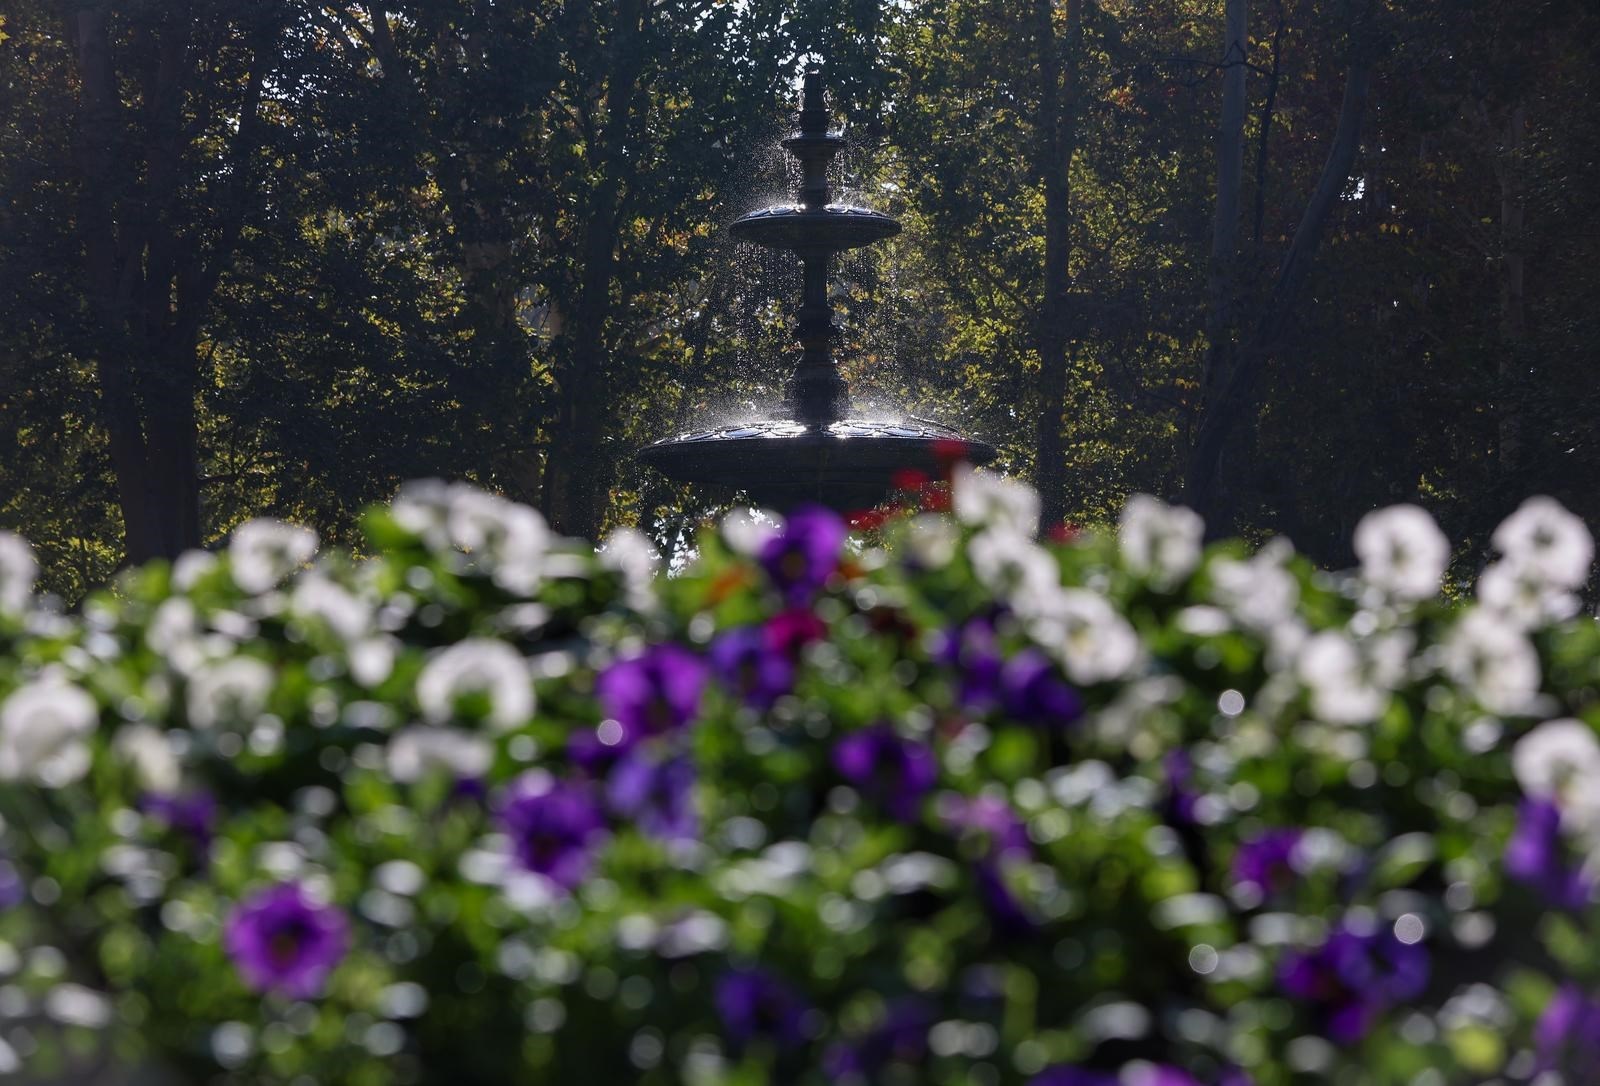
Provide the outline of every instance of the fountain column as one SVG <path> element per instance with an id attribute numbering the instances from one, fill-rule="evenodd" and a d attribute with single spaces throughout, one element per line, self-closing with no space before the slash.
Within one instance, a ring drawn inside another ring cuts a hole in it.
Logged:
<path id="1" fill-rule="evenodd" d="M 787 403 L 795 419 L 814 429 L 822 429 L 844 417 L 848 407 L 848 390 L 832 356 L 833 338 L 840 332 L 832 317 L 832 308 L 828 293 L 829 269 L 834 250 L 825 244 L 819 232 L 796 250 L 803 264 L 803 294 L 797 321 L 797 336 L 803 356 L 787 387 Z M 826 95 L 819 69 L 811 67 L 805 73 L 797 134 L 783 142 L 801 165 L 800 206 L 804 211 L 825 214 L 832 198 L 827 174 L 830 165 L 843 143 L 842 137 L 829 133 Z"/>

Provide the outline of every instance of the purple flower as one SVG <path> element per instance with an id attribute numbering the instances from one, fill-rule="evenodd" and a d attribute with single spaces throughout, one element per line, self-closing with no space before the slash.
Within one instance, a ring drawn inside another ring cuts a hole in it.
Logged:
<path id="1" fill-rule="evenodd" d="M 1184 749 L 1173 749 L 1163 759 L 1163 770 L 1167 780 L 1168 791 L 1164 806 L 1164 818 L 1176 828 L 1198 825 L 1198 807 L 1200 793 L 1194 784 L 1194 767 L 1192 758 Z"/>
<path id="2" fill-rule="evenodd" d="M 692 839 L 697 835 L 698 823 L 692 800 L 692 790 L 695 779 L 694 766 L 687 756 L 659 759 L 637 752 L 618 762 L 607 779 L 606 798 L 610 807 L 617 815 L 634 820 L 643 831 L 655 837 L 672 840 Z"/>
<path id="3" fill-rule="evenodd" d="M 1060 678 L 1054 667 L 1042 653 L 1035 649 L 1026 649 L 1005 662 L 1000 677 L 1000 689 L 1003 708 L 1008 715 L 1020 721 L 1042 725 L 1062 725 L 1071 723 L 1082 715 L 1083 705 L 1077 691 Z"/>
<path id="4" fill-rule="evenodd" d="M 757 968 L 742 968 L 731 971 L 720 978 L 715 986 L 714 1001 L 728 1037 L 735 1046 L 741 1047 L 757 1039 L 771 1040 L 781 1048 L 795 1048 L 804 1043 L 805 1035 L 802 1020 L 809 1007 L 794 989 L 768 971 Z"/>
<path id="5" fill-rule="evenodd" d="M 1232 868 L 1233 879 L 1236 884 L 1252 888 L 1264 897 L 1289 887 L 1296 877 L 1294 862 L 1295 853 L 1303 837 L 1302 830 L 1290 828 L 1269 829 L 1240 844 L 1234 856 Z"/>
<path id="6" fill-rule="evenodd" d="M 941 801 L 941 814 L 947 825 L 979 840 L 981 852 L 972 870 L 978 894 L 995 926 L 1003 932 L 1025 934 L 1034 928 L 1033 922 L 1005 879 L 1007 867 L 1030 857 L 1031 851 L 1025 827 L 1005 801 L 989 795 L 970 797 L 949 795 Z"/>
<path id="7" fill-rule="evenodd" d="M 0 854 L 0 913 L 23 903 L 27 895 L 26 887 L 22 878 L 10 860 Z"/>
<path id="8" fill-rule="evenodd" d="M 1589 879 L 1565 862 L 1560 810 L 1549 800 L 1526 798 L 1519 804 L 1517 825 L 1507 844 L 1504 859 L 1506 871 L 1513 878 L 1534 888 L 1556 907 L 1575 909 L 1584 907 L 1591 900 L 1593 887 Z"/>
<path id="9" fill-rule="evenodd" d="M 335 906 L 314 902 L 299 884 L 288 883 L 272 886 L 235 905 L 225 923 L 221 943 L 248 987 L 258 992 L 278 994 L 291 999 L 307 999 L 320 995 L 331 972 L 348 952 L 349 930 L 345 914 Z"/>
<path id="10" fill-rule="evenodd" d="M 587 874 L 604 829 L 603 813 L 586 784 L 557 782 L 541 772 L 526 773 L 510 784 L 498 808 L 498 823 L 509 836 L 516 859 L 524 869 L 542 875 L 570 892 Z"/>
<path id="11" fill-rule="evenodd" d="M 192 838 L 202 850 L 208 848 L 214 831 L 217 807 L 215 799 L 208 791 L 199 790 L 186 793 L 150 793 L 141 798 L 140 806 L 145 812 L 168 828 Z"/>
<path id="12" fill-rule="evenodd" d="M 697 716 L 706 676 L 706 665 L 690 651 L 674 645 L 654 645 L 639 655 L 614 662 L 599 675 L 596 681 L 596 693 L 605 716 L 622 727 L 614 743 L 607 743 L 603 723 L 600 738 L 606 745 L 626 748 L 645 736 L 667 733 L 684 727 Z"/>
<path id="13" fill-rule="evenodd" d="M 829 577 L 837 570 L 847 530 L 843 521 L 836 513 L 817 507 L 804 507 L 788 516 L 784 529 L 766 542 L 759 554 L 759 561 L 776 587 L 791 604 L 803 604 L 825 585 Z"/>
<path id="14" fill-rule="evenodd" d="M 833 747 L 833 762 L 839 773 L 859 790 L 901 822 L 912 822 L 917 819 L 921 801 L 937 780 L 938 769 L 935 755 L 925 744 L 899 736 L 891 725 L 883 723 L 846 735 Z"/>
<path id="15" fill-rule="evenodd" d="M 1119 1086 L 1120 1076 L 1115 1072 L 1088 1069 L 1072 1065 L 1055 1065 L 1044 1070 L 1029 1080 L 1028 1086 Z"/>
<path id="16" fill-rule="evenodd" d="M 1288 954 L 1280 967 L 1279 980 L 1285 991 L 1311 1006 L 1324 1032 L 1337 1043 L 1350 1044 L 1363 1038 L 1381 1013 L 1422 993 L 1429 975 L 1429 957 L 1423 945 L 1403 943 L 1388 927 L 1362 933 L 1341 925 L 1316 949 Z"/>
<path id="17" fill-rule="evenodd" d="M 721 681 L 753 707 L 764 710 L 771 707 L 779 698 L 793 691 L 796 668 L 789 656 L 770 647 L 764 629 L 760 627 L 741 627 L 722 633 L 710 646 L 711 665 Z"/>
<path id="18" fill-rule="evenodd" d="M 1003 663 L 994 618 L 980 615 L 943 633 L 935 655 L 936 661 L 955 671 L 959 677 L 958 697 L 963 708 L 971 712 L 986 712 L 994 708 L 1000 697 Z"/>
<path id="19" fill-rule="evenodd" d="M 1600 1067 L 1600 1002 L 1586 996 L 1576 984 L 1565 983 L 1556 991 L 1535 1025 L 1533 1039 L 1538 1072 L 1558 1070 L 1581 1071 Z"/>
<path id="20" fill-rule="evenodd" d="M 793 661 L 798 661 L 805 646 L 824 640 L 827 635 L 827 628 L 820 618 L 806 608 L 790 608 L 772 615 L 761 628 L 764 642 L 770 651 L 781 654 Z"/>
<path id="21" fill-rule="evenodd" d="M 888 1064 L 916 1065 L 926 1057 L 928 1032 L 935 1018 L 926 1001 L 906 998 L 890 1004 L 882 1021 L 858 1038 L 838 1042 L 830 1047 L 824 1057 L 824 1071 L 833 1079 L 852 1078 L 874 1082 Z"/>

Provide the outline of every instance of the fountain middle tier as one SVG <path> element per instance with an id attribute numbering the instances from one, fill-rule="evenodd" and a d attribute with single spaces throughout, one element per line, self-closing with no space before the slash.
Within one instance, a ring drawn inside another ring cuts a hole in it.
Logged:
<path id="1" fill-rule="evenodd" d="M 730 224 L 729 231 L 737 239 L 771 248 L 800 252 L 813 251 L 838 252 L 871 244 L 899 233 L 900 223 L 890 216 L 869 209 L 843 204 L 830 204 L 825 207 L 813 209 L 795 205 L 770 205 L 745 214 Z"/>

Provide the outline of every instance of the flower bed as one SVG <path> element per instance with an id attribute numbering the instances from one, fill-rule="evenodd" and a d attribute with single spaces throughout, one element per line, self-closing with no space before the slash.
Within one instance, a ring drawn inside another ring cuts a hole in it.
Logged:
<path id="1" fill-rule="evenodd" d="M 637 533 L 617 535 L 599 552 L 551 535 L 536 513 L 463 486 L 416 483 L 367 521 L 371 558 L 315 553 L 312 533 L 269 521 L 244 525 L 225 552 L 137 570 L 69 617 L 31 597 L 32 559 L 15 537 L 0 538 L 0 904 L 0 1068 L 44 1078 L 95 1059 L 162 1068 L 179 1082 L 1028 1083 L 1043 1086 L 1521 1081 L 1564 1070 L 1572 1082 L 1595 1081 L 1600 1051 L 1594 864 L 1600 832 L 1600 633 L 1577 605 L 1593 556 L 1589 532 L 1554 502 L 1534 498 L 1504 523 L 1469 604 L 1439 596 L 1451 548 L 1424 512 L 1404 506 L 1369 515 L 1355 534 L 1359 573 L 1322 574 L 1278 541 L 1251 555 L 1232 543 L 1203 550 L 1193 514 L 1136 496 L 1115 535 L 1037 544 L 1037 499 L 1018 484 L 959 470 L 952 487 L 852 538 L 830 513 L 733 517 L 702 533 L 694 562 L 665 578 Z"/>

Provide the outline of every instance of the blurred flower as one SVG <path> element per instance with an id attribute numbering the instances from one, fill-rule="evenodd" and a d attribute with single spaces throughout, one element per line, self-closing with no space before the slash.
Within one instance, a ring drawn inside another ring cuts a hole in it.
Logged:
<path id="1" fill-rule="evenodd" d="M 1149 495 L 1135 493 L 1127 499 L 1119 519 L 1118 538 L 1120 552 L 1128 568 L 1161 589 L 1174 588 L 1199 566 L 1204 535 L 1204 524 L 1199 515 L 1189 508 L 1169 505 Z"/>
<path id="2" fill-rule="evenodd" d="M 369 689 L 380 685 L 392 674 L 400 646 L 398 641 L 390 636 L 363 637 L 347 646 L 347 658 L 350 675 L 358 684 Z"/>
<path id="3" fill-rule="evenodd" d="M 27 610 L 32 600 L 34 587 L 38 574 L 38 564 L 31 547 L 23 538 L 9 531 L 0 531 L 0 614 L 19 615 Z"/>
<path id="4" fill-rule="evenodd" d="M 0 780 L 28 779 L 46 787 L 57 788 L 75 782 L 89 770 L 91 759 L 86 740 L 99 722 L 99 708 L 91 694 L 59 678 L 45 677 L 24 683 L 9 694 L 0 705 Z"/>
<path id="5" fill-rule="evenodd" d="M 758 558 L 774 584 L 788 601 L 795 604 L 802 604 L 824 586 L 831 575 L 837 571 L 847 532 L 843 520 L 831 511 L 817 507 L 804 507 L 789 515 L 782 530 L 763 544 Z"/>
<path id="6" fill-rule="evenodd" d="M 1403 631 L 1377 635 L 1358 641 L 1341 631 L 1325 630 L 1311 636 L 1300 648 L 1296 664 L 1297 673 L 1311 694 L 1311 706 L 1318 719 L 1334 724 L 1368 724 L 1380 717 L 1388 706 L 1392 693 L 1405 677 L 1412 641 L 1410 633 Z"/>
<path id="7" fill-rule="evenodd" d="M 1027 860 L 1032 852 L 1025 826 L 1005 800 L 990 794 L 968 797 L 947 793 L 942 797 L 939 806 L 941 817 L 947 825 L 978 845 L 979 855 L 972 869 L 976 890 L 992 921 L 999 930 L 1013 934 L 1022 934 L 1033 930 L 1033 921 L 1012 890 L 1006 874 L 1012 865 Z"/>
<path id="8" fill-rule="evenodd" d="M 258 992 L 275 994 L 294 999 L 315 998 L 323 992 L 329 975 L 346 954 L 349 944 L 349 927 L 344 913 L 335 906 L 317 902 L 297 883 L 284 883 L 262 890 L 235 906 L 226 920 L 222 936 L 223 947 L 248 987 Z"/>
<path id="9" fill-rule="evenodd" d="M 457 643 L 435 654 L 423 668 L 416 681 L 416 698 L 424 717 L 435 724 L 459 718 L 462 698 L 486 697 L 488 705 L 487 719 L 496 730 L 507 731 L 523 725 L 532 717 L 535 709 L 535 697 L 531 674 L 523 657 L 507 643 L 490 638 L 472 638 Z"/>
<path id="10" fill-rule="evenodd" d="M 1415 602 L 1437 595 L 1450 558 L 1450 543 L 1427 511 L 1415 505 L 1397 505 L 1369 513 L 1358 523 L 1353 538 L 1353 547 L 1360 562 L 1363 579 L 1396 601 Z"/>
<path id="11" fill-rule="evenodd" d="M 183 552 L 173 562 L 171 577 L 173 588 L 180 592 L 189 592 L 198 584 L 200 580 L 217 567 L 220 560 L 217 554 L 210 551 L 196 549 Z"/>
<path id="12" fill-rule="evenodd" d="M 922 1062 L 928 1053 L 928 1032 L 934 1021 L 932 1009 L 923 999 L 897 999 L 889 1004 L 882 1018 L 860 1037 L 837 1042 L 829 1047 L 823 1058 L 823 1070 L 833 1081 L 875 1082 L 889 1064 L 914 1065 Z"/>
<path id="13" fill-rule="evenodd" d="M 1243 627 L 1258 633 L 1267 633 L 1294 619 L 1299 597 L 1299 581 L 1285 565 L 1294 552 L 1288 541 L 1280 537 L 1270 541 L 1248 560 L 1219 558 L 1211 562 L 1208 568 L 1212 599 Z"/>
<path id="14" fill-rule="evenodd" d="M 481 736 L 464 730 L 434 725 L 419 725 L 403 729 L 393 735 L 387 746 L 386 756 L 389 775 L 400 783 L 412 783 L 431 773 L 442 772 L 458 781 L 477 779 L 487 773 L 493 761 L 493 749 L 488 740 Z"/>
<path id="15" fill-rule="evenodd" d="M 1429 975 L 1429 952 L 1419 943 L 1404 943 L 1387 927 L 1365 932 L 1341 924 L 1315 949 L 1288 953 L 1281 964 L 1278 980 L 1286 992 L 1312 1006 L 1320 1027 L 1334 1043 L 1351 1044 L 1365 1036 L 1381 1013 L 1422 993 Z"/>
<path id="16" fill-rule="evenodd" d="M 318 547 L 318 535 L 311 529 L 268 518 L 248 520 L 233 530 L 228 551 L 231 572 L 235 583 L 244 592 L 252 595 L 264 593 L 278 585 L 286 576 L 312 559 Z"/>
<path id="17" fill-rule="evenodd" d="M 744 508 L 736 508 L 728 513 L 721 521 L 719 527 L 723 540 L 734 553 L 748 557 L 758 556 L 768 542 L 782 531 L 781 525 L 766 512 Z"/>
<path id="18" fill-rule="evenodd" d="M 606 796 L 609 807 L 619 816 L 633 820 L 646 834 L 668 840 L 694 839 L 698 830 L 698 820 L 692 798 L 695 775 L 694 765 L 687 756 L 659 759 L 636 751 L 624 757 L 612 768 L 606 783 Z"/>
<path id="19" fill-rule="evenodd" d="M 140 784 L 151 792 L 171 792 L 176 790 L 180 781 L 180 766 L 178 757 L 168 732 L 147 724 L 135 723 L 125 725 L 118 729 L 112 745 L 113 752 L 132 768 Z"/>
<path id="20" fill-rule="evenodd" d="M 663 734 L 681 729 L 697 718 L 706 677 L 706 665 L 689 650 L 670 644 L 657 644 L 635 656 L 616 661 L 598 675 L 595 690 L 604 717 L 620 724 L 621 732 L 613 746 L 626 747 L 646 736 Z"/>
<path id="21" fill-rule="evenodd" d="M 262 712 L 275 682 L 273 670 L 267 663 L 252 656 L 239 655 L 201 664 L 189 675 L 186 704 L 189 725 L 199 728 L 210 728 L 220 724 L 252 725 Z"/>
<path id="22" fill-rule="evenodd" d="M 1120 1075 L 1116 1072 L 1090 1069 L 1072 1065 L 1056 1065 L 1046 1069 L 1028 1080 L 1028 1086 L 1120 1086 Z"/>
<path id="23" fill-rule="evenodd" d="M 1569 982 L 1560 986 L 1551 998 L 1534 1027 L 1533 1040 L 1537 1072 L 1559 1071 L 1580 1076 L 1570 1080 L 1575 1085 L 1594 1081 L 1592 1075 L 1600 1065 L 1600 1002 L 1585 995 L 1577 985 Z"/>
<path id="24" fill-rule="evenodd" d="M 828 631 L 823 622 L 810 610 L 803 608 L 789 608 L 772 615 L 762 626 L 763 639 L 772 650 L 786 655 L 792 660 L 798 661 L 803 650 L 810 645 L 825 640 Z"/>
<path id="25" fill-rule="evenodd" d="M 728 1038 L 735 1047 L 742 1047 L 757 1039 L 771 1041 L 781 1048 L 799 1048 L 806 1039 L 802 1018 L 810 1008 L 796 990 L 767 970 L 751 967 L 735 969 L 723 975 L 715 984 L 714 1001 Z"/>
<path id="26" fill-rule="evenodd" d="M 343 640 L 352 641 L 369 632 L 373 618 L 373 609 L 370 604 L 320 572 L 312 571 L 296 580 L 290 602 L 291 610 L 300 617 L 322 624 Z"/>
<path id="27" fill-rule="evenodd" d="M 1029 630 L 1037 644 L 1060 661 L 1069 679 L 1079 685 L 1090 685 L 1125 678 L 1140 660 L 1143 651 L 1138 635 L 1130 623 L 1117 612 L 1106 598 L 1093 591 L 1081 589 L 1065 589 L 1047 595 L 1037 609 Z"/>
<path id="28" fill-rule="evenodd" d="M 967 525 L 991 529 L 997 533 L 1029 538 L 1037 534 L 1040 511 L 1040 498 L 1032 488 L 1016 480 L 963 463 L 956 466 L 952 475 L 952 507 L 957 520 Z"/>
<path id="29" fill-rule="evenodd" d="M 153 791 L 142 797 L 139 805 L 144 812 L 169 829 L 189 837 L 203 850 L 209 846 L 216 824 L 217 806 L 214 796 L 203 788 L 180 793 Z"/>
<path id="30" fill-rule="evenodd" d="M 445 523 L 451 546 L 469 556 L 469 569 L 488 575 L 500 587 L 513 594 L 532 595 L 542 582 L 551 533 L 542 515 L 533 509 L 459 482 L 449 488 Z"/>
<path id="31" fill-rule="evenodd" d="M 1469 691 L 1484 708 L 1492 712 L 1509 715 L 1527 711 L 1540 688 L 1541 674 L 1538 653 L 1522 632 L 1499 616 L 1481 607 L 1466 610 L 1445 637 L 1442 647 L 1442 661 L 1445 672 Z"/>
<path id="32" fill-rule="evenodd" d="M 954 671 L 958 677 L 958 698 L 963 708 L 972 712 L 987 712 L 998 703 L 1004 662 L 1001 651 L 994 616 L 979 615 L 940 633 L 937 637 L 933 655 L 936 662 Z"/>
<path id="33" fill-rule="evenodd" d="M 625 597 L 629 606 L 640 611 L 651 609 L 655 603 L 654 579 L 661 565 L 661 556 L 648 536 L 636 529 L 624 527 L 611 532 L 596 553 L 602 567 L 620 573 L 623 582 Z"/>
<path id="34" fill-rule="evenodd" d="M 1294 860 L 1304 834 L 1302 830 L 1291 828 L 1280 828 L 1266 830 L 1241 843 L 1235 854 L 1232 867 L 1234 884 L 1251 888 L 1263 897 L 1282 891 L 1291 886 L 1297 877 Z"/>
<path id="35" fill-rule="evenodd" d="M 1054 665 L 1039 650 L 1025 649 L 1006 661 L 1000 675 L 1001 700 L 1005 713 L 1016 720 L 1041 725 L 1057 726 L 1072 723 L 1083 714 L 1083 703 L 1078 693 L 1059 677 Z"/>
<path id="36" fill-rule="evenodd" d="M 762 709 L 769 708 L 781 697 L 793 691 L 796 667 L 788 654 L 774 649 L 769 643 L 764 627 L 747 626 L 726 630 L 710 644 L 709 657 L 712 668 L 721 682 L 755 708 Z"/>
<path id="37" fill-rule="evenodd" d="M 0 912 L 14 907 L 26 900 L 27 890 L 22 878 L 12 862 L 4 853 L 0 853 Z"/>
<path id="38" fill-rule="evenodd" d="M 544 876 L 559 887 L 571 891 L 586 877 L 593 863 L 593 854 L 603 834 L 604 821 L 602 811 L 588 787 L 580 783 L 559 783 L 543 772 L 527 772 L 508 786 L 497 808 L 498 824 L 510 838 L 515 860 L 526 870 Z"/>
<path id="39" fill-rule="evenodd" d="M 1492 536 L 1493 545 L 1514 565 L 1536 572 L 1552 586 L 1564 589 L 1579 589 L 1587 582 L 1594 555 L 1593 537 L 1584 522 L 1551 497 L 1539 496 L 1525 500 L 1515 512 L 1499 525 Z"/>
<path id="40" fill-rule="evenodd" d="M 1531 629 L 1573 617 L 1581 607 L 1581 600 L 1576 594 L 1552 585 L 1539 568 L 1508 560 L 1491 563 L 1480 575 L 1476 585 L 1476 597 L 1481 606 L 1520 628 Z"/>
<path id="41" fill-rule="evenodd" d="M 934 754 L 925 744 L 899 736 L 891 724 L 881 723 L 845 736 L 836 743 L 832 751 L 833 763 L 840 774 L 862 793 L 900 822 L 911 822 L 917 819 L 921 801 L 937 781 L 938 767 Z"/>
<path id="42" fill-rule="evenodd" d="M 930 512 L 924 512 L 911 517 L 907 523 L 904 539 L 907 564 L 913 568 L 925 570 L 942 569 L 952 561 L 960 538 L 960 530 L 950 517 Z"/>
<path id="43" fill-rule="evenodd" d="M 1555 803 L 1545 799 L 1524 799 L 1519 806 L 1517 826 L 1507 842 L 1504 860 L 1506 871 L 1513 878 L 1531 886 L 1542 894 L 1551 905 L 1560 908 L 1579 909 L 1587 905 L 1593 897 L 1593 882 L 1565 862 L 1561 812 Z"/>
<path id="44" fill-rule="evenodd" d="M 1600 830 L 1600 739 L 1591 725 L 1578 719 L 1566 718 L 1544 722 L 1532 729 L 1518 740 L 1512 751 L 1512 769 L 1525 795 L 1535 799 L 1552 801 L 1579 826 L 1586 830 Z"/>

